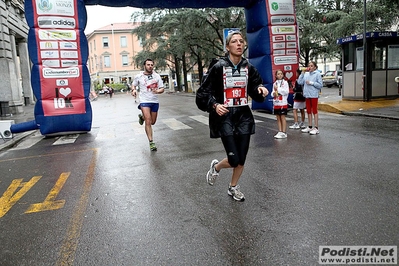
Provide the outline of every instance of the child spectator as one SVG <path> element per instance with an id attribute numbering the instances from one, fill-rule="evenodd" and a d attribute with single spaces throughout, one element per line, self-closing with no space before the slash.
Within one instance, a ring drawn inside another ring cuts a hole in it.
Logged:
<path id="1" fill-rule="evenodd" d="M 282 70 L 277 70 L 275 73 L 276 80 L 273 85 L 273 93 L 272 91 L 274 115 L 276 115 L 278 126 L 278 133 L 273 137 L 277 139 L 282 139 L 287 138 L 286 129 L 287 125 L 286 124 L 286 118 L 288 106 L 287 100 L 289 92 L 289 87 L 288 83 L 284 78 L 284 74 Z"/>
<path id="2" fill-rule="evenodd" d="M 293 88 L 294 92 L 294 104 L 293 106 L 294 124 L 288 127 L 291 129 L 302 129 L 306 127 L 304 124 L 305 120 L 305 106 L 306 108 L 305 98 L 303 95 L 303 89 L 302 85 L 299 85 L 297 80 L 295 82 L 295 87 Z M 296 78 L 298 79 L 302 71 L 298 68 L 296 72 L 297 74 Z M 301 115 L 301 121 L 302 122 L 298 123 L 298 110 L 300 111 Z"/>

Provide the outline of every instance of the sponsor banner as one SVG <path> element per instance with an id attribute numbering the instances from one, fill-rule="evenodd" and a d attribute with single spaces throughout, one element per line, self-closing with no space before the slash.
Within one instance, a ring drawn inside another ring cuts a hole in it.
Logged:
<path id="1" fill-rule="evenodd" d="M 63 58 L 79 58 L 79 56 L 78 51 L 69 51 L 61 50 L 60 53 L 60 57 Z"/>
<path id="2" fill-rule="evenodd" d="M 65 42 L 61 41 L 59 42 L 60 48 L 61 49 L 74 49 L 76 50 L 78 46 L 77 43 L 78 42 Z"/>
<path id="3" fill-rule="evenodd" d="M 41 91 L 44 116 L 64 115 L 69 114 L 80 114 L 85 113 L 85 101 L 84 93 L 82 89 L 82 74 L 81 66 L 66 68 L 49 68 L 41 66 L 41 71 L 42 75 L 41 82 Z"/>
<path id="4" fill-rule="evenodd" d="M 76 12 L 76 4 L 74 0 L 61 0 L 41 1 L 37 0 L 35 6 L 37 15 L 56 15 L 71 16 L 75 16 Z"/>
<path id="5" fill-rule="evenodd" d="M 273 49 L 285 49 L 286 47 L 286 43 L 273 43 L 273 46 L 272 44 Z"/>
<path id="6" fill-rule="evenodd" d="M 49 68 L 56 67 L 60 67 L 60 60 L 47 60 L 43 59 L 42 61 L 42 65 L 45 67 L 51 67 Z"/>
<path id="7" fill-rule="evenodd" d="M 54 29 L 50 30 L 46 30 L 38 29 L 37 31 L 37 35 L 40 41 L 64 41 L 66 40 L 75 41 L 77 40 L 77 30 L 56 30 Z"/>
<path id="8" fill-rule="evenodd" d="M 77 3 L 73 0 L 56 0 L 44 1 L 36 0 L 35 28 L 35 34 L 39 49 L 38 60 L 41 90 L 41 96 L 44 115 L 48 116 L 85 113 L 86 108 L 81 65 L 82 60 L 80 50 L 80 32 L 78 28 L 77 21 L 79 21 L 77 14 Z"/>
<path id="9" fill-rule="evenodd" d="M 296 32 L 296 27 L 293 25 L 290 26 L 288 25 L 284 26 L 271 26 L 271 30 L 272 34 L 295 34 Z"/>
<path id="10" fill-rule="evenodd" d="M 272 41 L 273 43 L 278 42 L 282 42 L 286 41 L 286 36 L 284 35 L 275 35 L 273 36 L 272 37 Z"/>
<path id="11" fill-rule="evenodd" d="M 38 20 L 38 28 L 48 28 L 67 29 L 75 29 L 76 25 L 76 21 L 75 18 L 49 16 L 39 16 L 37 22 Z"/>
<path id="12" fill-rule="evenodd" d="M 293 0 L 274 0 L 270 1 L 267 1 L 268 8 L 269 10 L 269 14 L 273 16 L 274 15 L 292 15 L 295 13 Z M 296 23 L 295 22 L 295 21 L 291 23 L 292 24 Z"/>
<path id="13" fill-rule="evenodd" d="M 286 55 L 286 50 L 273 50 L 273 55 L 275 56 L 279 56 Z"/>
<path id="14" fill-rule="evenodd" d="M 295 12 L 294 0 L 266 0 L 266 7 L 268 18 L 268 25 L 270 34 L 272 66 L 273 76 L 276 70 L 283 70 L 286 79 L 293 85 L 297 75 L 295 73 L 299 63 L 299 45 L 297 35 L 297 25 Z"/>
<path id="15" fill-rule="evenodd" d="M 296 35 L 286 35 L 286 40 L 289 41 L 295 41 L 295 43 L 298 39 Z"/>
<path id="16" fill-rule="evenodd" d="M 273 61 L 275 65 L 289 65 L 298 64 L 298 61 L 297 56 L 276 56 L 275 58 L 274 56 L 274 61 Z"/>
<path id="17" fill-rule="evenodd" d="M 39 45 L 40 50 L 51 49 L 57 49 L 59 48 L 58 43 L 57 41 L 41 41 L 40 40 Z"/>
<path id="18" fill-rule="evenodd" d="M 271 16 L 271 25 L 291 25 L 295 24 L 296 20 L 295 21 L 295 16 L 291 15 L 286 15 L 284 16 Z"/>
<path id="19" fill-rule="evenodd" d="M 78 66 L 78 60 L 61 60 L 61 67 L 65 67 Z"/>
<path id="20" fill-rule="evenodd" d="M 43 51 L 40 51 L 40 56 L 42 59 L 53 58 L 59 58 L 59 52 L 55 50 L 47 50 Z"/>

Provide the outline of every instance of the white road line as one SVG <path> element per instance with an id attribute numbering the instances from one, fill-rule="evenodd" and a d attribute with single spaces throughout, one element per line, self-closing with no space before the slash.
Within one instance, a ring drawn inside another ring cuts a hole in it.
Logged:
<path id="1" fill-rule="evenodd" d="M 174 130 L 188 129 L 192 129 L 192 127 L 190 127 L 174 118 L 171 118 L 167 119 L 163 119 L 162 122 L 170 128 Z"/>
<path id="2" fill-rule="evenodd" d="M 44 136 L 39 134 L 37 135 L 36 135 L 26 138 L 17 144 L 17 146 L 9 150 L 20 150 L 27 149 L 31 147 L 43 139 L 44 137 Z"/>
<path id="3" fill-rule="evenodd" d="M 70 134 L 72 135 L 67 135 L 59 137 L 52 145 L 54 146 L 57 145 L 61 145 L 74 143 L 79 136 L 79 134 Z"/>
<path id="4" fill-rule="evenodd" d="M 197 115 L 199 116 L 189 116 L 190 118 L 195 120 L 206 125 L 209 125 L 209 120 L 207 116 L 201 115 Z"/>
<path id="5" fill-rule="evenodd" d="M 96 140 L 101 140 L 114 139 L 115 137 L 115 129 L 110 127 L 101 127 L 96 137 Z"/>
<path id="6" fill-rule="evenodd" d="M 177 120 L 173 118 L 169 118 L 171 119 L 163 119 L 162 122 L 168 126 L 170 128 L 174 130 L 191 129 L 193 129 L 192 128 Z"/>

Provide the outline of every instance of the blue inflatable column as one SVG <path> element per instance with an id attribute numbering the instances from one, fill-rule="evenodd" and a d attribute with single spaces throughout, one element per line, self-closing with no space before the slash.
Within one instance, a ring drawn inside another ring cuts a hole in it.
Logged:
<path id="1" fill-rule="evenodd" d="M 11 132 L 16 133 L 39 128 L 43 135 L 52 135 L 82 132 L 87 132 L 91 130 L 92 112 L 89 98 L 90 88 L 90 76 L 86 65 L 88 58 L 88 45 L 84 30 L 86 26 L 87 18 L 85 3 L 81 0 L 75 0 L 63 2 L 26 0 L 25 5 L 26 19 L 30 28 L 28 36 L 28 50 L 32 64 L 31 83 L 34 94 L 37 99 L 34 111 L 35 121 L 12 125 Z"/>
<path id="2" fill-rule="evenodd" d="M 265 0 L 257 2 L 254 6 L 245 9 L 247 26 L 248 52 L 248 57 L 250 61 L 259 71 L 269 92 L 272 90 L 272 85 L 274 81 L 274 72 L 279 69 L 284 71 L 286 81 L 294 85 L 296 77 L 296 71 L 299 66 L 299 48 L 298 29 L 296 20 L 294 0 Z M 266 100 L 262 103 L 252 102 L 252 109 L 262 109 L 271 111 L 273 108 L 272 98 L 270 93 Z"/>

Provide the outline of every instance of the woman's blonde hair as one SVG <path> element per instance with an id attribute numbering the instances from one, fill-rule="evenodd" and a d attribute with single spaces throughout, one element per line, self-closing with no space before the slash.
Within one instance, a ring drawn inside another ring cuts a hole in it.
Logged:
<path id="1" fill-rule="evenodd" d="M 244 38 L 243 34 L 239 31 L 235 31 L 231 32 L 227 35 L 226 40 L 226 45 L 228 45 L 231 40 L 233 36 L 238 34 L 239 35 L 244 39 Z"/>

